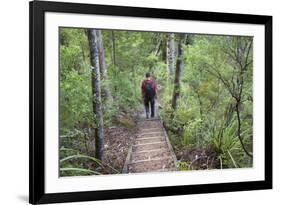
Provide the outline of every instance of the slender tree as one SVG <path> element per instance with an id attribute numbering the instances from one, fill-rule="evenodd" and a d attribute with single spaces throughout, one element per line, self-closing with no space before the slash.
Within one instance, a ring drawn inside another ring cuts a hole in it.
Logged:
<path id="1" fill-rule="evenodd" d="M 113 30 L 112 30 L 111 34 L 112 40 L 112 48 L 111 55 L 113 67 L 115 67 L 116 63 L 116 47 L 115 38 L 115 34 Z"/>
<path id="2" fill-rule="evenodd" d="M 101 79 L 102 79 L 106 82 L 104 87 L 101 90 L 107 98 L 108 100 L 112 100 L 112 96 L 107 82 L 108 77 L 107 74 L 107 66 L 105 60 L 105 53 L 103 43 L 103 39 L 101 30 L 96 30 L 97 40 L 97 44 L 99 55 L 99 61 L 100 71 Z"/>
<path id="3" fill-rule="evenodd" d="M 95 136 L 96 158 L 103 160 L 104 138 L 103 115 L 102 111 L 101 98 L 100 75 L 100 68 L 99 55 L 97 41 L 97 34 L 95 29 L 89 29 L 88 32 L 88 36 L 90 51 L 91 72 L 92 78 L 92 96 L 93 96 L 92 100 L 94 116 L 96 126 L 95 131 Z"/>
<path id="4" fill-rule="evenodd" d="M 105 61 L 105 54 L 103 45 L 102 34 L 101 30 L 96 30 L 97 44 L 97 46 L 99 54 L 99 60 L 100 72 L 102 78 L 106 73 L 107 69 Z"/>
<path id="5" fill-rule="evenodd" d="M 237 49 L 232 50 L 233 55 L 229 54 L 236 60 L 236 69 L 238 69 L 238 75 L 236 75 L 236 78 L 237 86 L 233 88 L 233 95 L 236 103 L 235 104 L 235 109 L 238 129 L 237 127 L 237 135 L 242 147 L 244 151 L 248 156 L 252 158 L 254 156 L 247 149 L 244 144 L 242 135 L 241 130 L 242 125 L 241 120 L 241 115 L 240 111 L 243 103 L 243 96 L 244 82 L 245 74 L 248 68 L 252 63 L 252 59 L 251 61 L 249 58 L 252 48 L 252 41 L 247 41 L 243 42 L 240 38 L 236 37 L 235 39 L 236 41 Z"/>
<path id="6" fill-rule="evenodd" d="M 180 81 L 181 73 L 183 69 L 184 65 L 184 53 L 183 46 L 185 43 L 187 36 L 187 34 L 179 34 L 178 54 L 178 55 L 176 63 L 176 66 L 174 83 L 174 87 L 172 99 L 172 107 L 175 111 L 177 107 L 177 101 L 180 95 Z"/>
<path id="7" fill-rule="evenodd" d="M 156 45 L 156 47 L 153 53 L 154 53 L 155 56 L 158 57 L 160 53 L 160 51 L 162 40 L 160 35 L 159 38 L 159 39 Z"/>
<path id="8" fill-rule="evenodd" d="M 232 70 L 231 76 L 227 78 L 219 69 L 214 66 L 208 65 L 212 69 L 206 69 L 206 71 L 216 77 L 222 82 L 229 93 L 233 99 L 235 103 L 235 109 L 237 124 L 237 135 L 242 147 L 242 148 L 247 155 L 252 158 L 253 157 L 252 153 L 248 151 L 243 141 L 242 133 L 241 129 L 242 127 L 241 114 L 241 110 L 243 106 L 243 101 L 245 101 L 244 91 L 245 87 L 245 80 L 247 73 L 247 71 L 252 64 L 252 57 L 250 57 L 252 54 L 252 41 L 248 39 L 244 39 L 241 37 L 229 37 L 227 43 L 228 41 L 229 46 L 225 47 L 223 51 L 229 58 L 230 63 Z"/>
<path id="9" fill-rule="evenodd" d="M 166 62 L 167 66 L 167 70 L 168 78 L 172 79 L 171 78 L 174 72 L 174 66 L 175 62 L 174 64 L 175 56 L 175 43 L 174 39 L 175 37 L 174 33 L 170 33 L 169 35 L 168 33 L 167 42 L 167 49 L 166 53 L 167 53 L 166 59 L 167 63 Z"/>

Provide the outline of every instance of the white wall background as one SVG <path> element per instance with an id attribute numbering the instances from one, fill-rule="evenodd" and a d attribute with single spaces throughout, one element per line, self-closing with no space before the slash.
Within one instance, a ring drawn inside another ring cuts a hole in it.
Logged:
<path id="1" fill-rule="evenodd" d="M 1 25 L 0 38 L 0 139 L 0 204 L 27 204 L 28 198 L 28 106 L 28 81 L 28 48 L 29 44 L 28 31 L 28 0 L 21 0 L 7 1 L 1 1 L 0 12 L 1 17 L 0 20 Z M 280 122 L 281 108 L 277 106 L 281 104 L 281 92 L 278 92 L 278 88 L 281 88 L 281 70 L 281 59 L 280 61 L 281 49 L 280 39 L 281 33 L 281 7 L 276 0 L 230 0 L 195 0 L 191 1 L 183 0 L 113 0 L 72 0 L 72 2 L 81 2 L 101 4 L 163 8 L 193 10 L 242 13 L 273 15 L 273 76 L 274 114 L 273 118 L 274 122 L 273 126 L 274 136 L 274 190 L 210 194 L 181 196 L 163 197 L 92 202 L 78 203 L 81 204 L 105 204 L 109 205 L 152 204 L 194 204 L 198 205 L 203 204 L 214 205 L 226 204 L 230 205 L 245 204 L 277 204 L 281 198 L 280 191 L 281 186 L 280 177 L 280 153 L 281 145 L 280 136 L 281 127 Z"/>

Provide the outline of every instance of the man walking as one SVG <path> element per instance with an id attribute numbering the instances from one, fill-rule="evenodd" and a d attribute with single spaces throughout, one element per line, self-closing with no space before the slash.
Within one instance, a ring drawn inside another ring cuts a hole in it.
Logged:
<path id="1" fill-rule="evenodd" d="M 146 73 L 145 78 L 146 76 L 146 79 L 142 81 L 141 86 L 142 96 L 144 101 L 146 116 L 147 120 L 149 117 L 149 105 L 151 110 L 150 114 L 151 118 L 153 118 L 155 114 L 154 108 L 155 102 L 155 98 L 157 98 L 157 86 L 155 82 L 151 79 L 151 77 L 150 73 Z"/>

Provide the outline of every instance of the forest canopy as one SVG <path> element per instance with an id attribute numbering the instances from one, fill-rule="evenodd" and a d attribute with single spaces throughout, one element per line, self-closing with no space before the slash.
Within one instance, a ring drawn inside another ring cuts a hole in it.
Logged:
<path id="1" fill-rule="evenodd" d="M 128 151 L 128 147 L 137 128 L 136 121 L 139 113 L 143 112 L 143 102 L 140 87 L 140 83 L 149 71 L 158 88 L 158 113 L 167 133 L 172 146 L 177 158 L 177 170 L 204 169 L 239 168 L 252 167 L 253 159 L 253 97 L 252 93 L 253 75 L 253 38 L 246 36 L 209 35 L 151 32 L 145 32 L 68 28 L 60 28 L 59 32 L 60 84 L 60 110 L 59 114 L 60 152 L 60 175 L 64 176 L 121 173 L 124 160 Z M 199 156 L 203 159 L 195 162 Z M 114 143 L 119 146 L 115 150 Z"/>

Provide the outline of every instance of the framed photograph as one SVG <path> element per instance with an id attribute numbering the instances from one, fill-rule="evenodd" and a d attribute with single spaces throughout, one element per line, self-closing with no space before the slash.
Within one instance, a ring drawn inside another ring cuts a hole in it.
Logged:
<path id="1" fill-rule="evenodd" d="M 272 189 L 272 20 L 271 16 L 146 8 L 38 1 L 32 1 L 30 5 L 30 180 L 30 203 L 34 204 L 177 195 L 267 189 Z"/>

